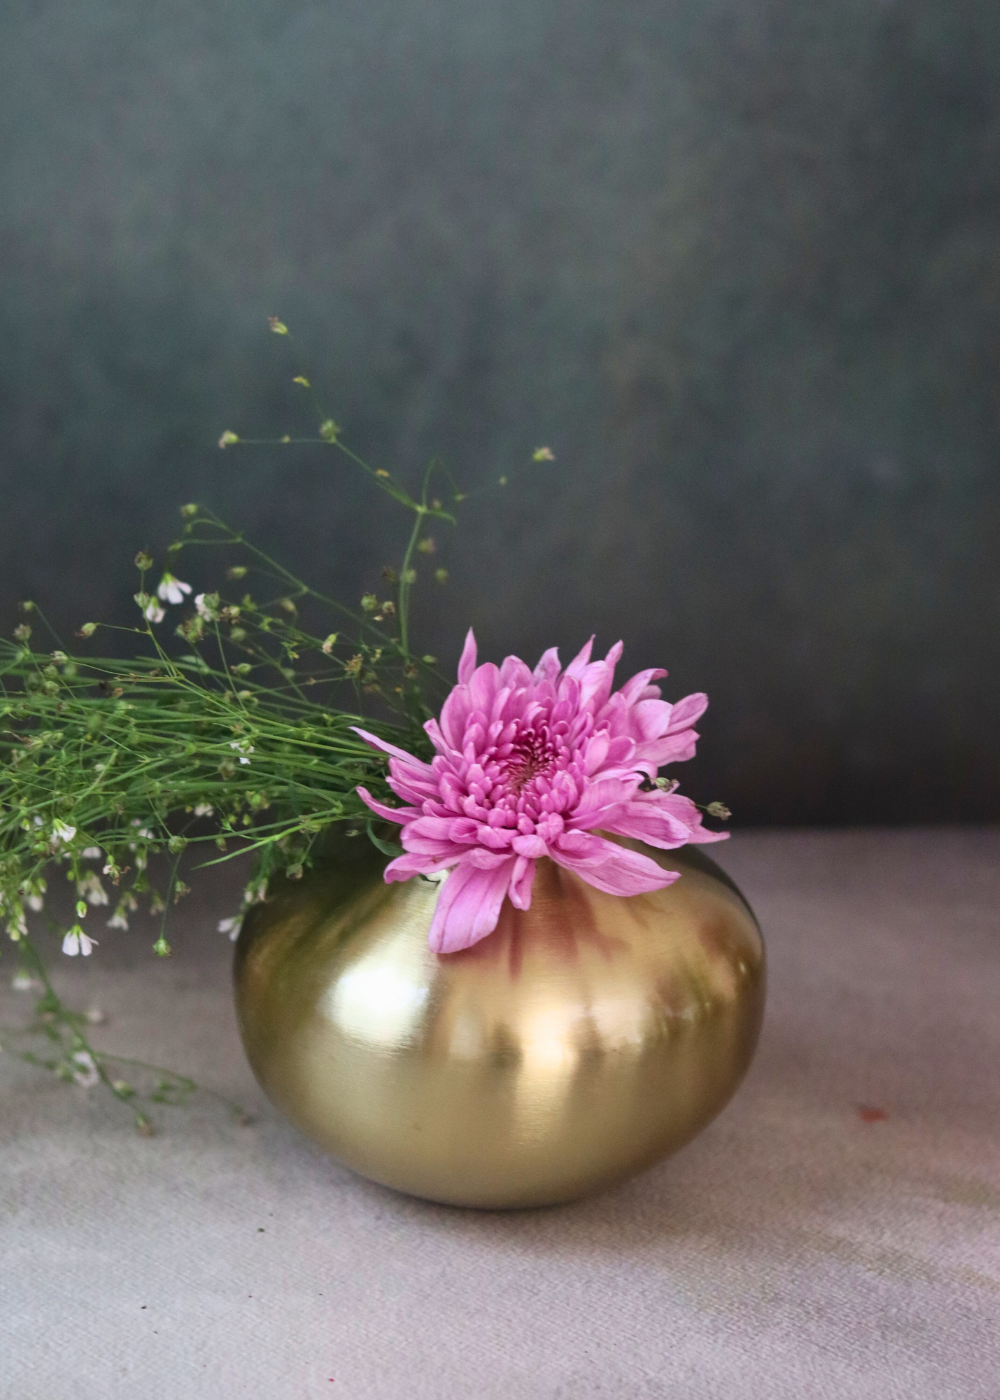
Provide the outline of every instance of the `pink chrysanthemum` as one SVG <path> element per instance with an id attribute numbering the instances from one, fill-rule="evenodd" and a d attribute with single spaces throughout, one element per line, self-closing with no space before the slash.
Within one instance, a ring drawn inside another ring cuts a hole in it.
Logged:
<path id="1" fill-rule="evenodd" d="M 563 672 L 555 647 L 544 653 L 534 673 L 517 657 L 476 667 L 476 641 L 470 628 L 458 669 L 458 681 L 436 720 L 425 725 L 437 753 L 430 765 L 365 731 L 356 730 L 373 747 L 390 756 L 388 786 L 409 805 L 395 809 L 378 802 L 361 786 L 357 791 L 374 813 L 402 826 L 401 841 L 406 853 L 386 866 L 386 882 L 447 871 L 428 938 L 434 952 L 451 953 L 472 945 L 495 929 L 505 896 L 519 909 L 529 908 L 536 861 L 546 856 L 601 890 L 616 895 L 632 895 L 666 887 L 679 877 L 646 856 L 593 833 L 597 831 L 638 839 L 664 850 L 725 837 L 704 829 L 695 803 L 672 791 L 644 790 L 664 764 L 693 757 L 697 736 L 692 727 L 707 706 L 707 696 L 693 693 L 671 706 L 652 682 L 668 674 L 659 668 L 640 672 L 612 694 L 613 672 L 623 649 L 620 641 L 602 661 L 590 662 L 593 638 Z"/>

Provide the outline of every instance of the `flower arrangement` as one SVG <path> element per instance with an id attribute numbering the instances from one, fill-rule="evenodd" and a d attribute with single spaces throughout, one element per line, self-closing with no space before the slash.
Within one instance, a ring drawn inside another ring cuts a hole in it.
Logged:
<path id="1" fill-rule="evenodd" d="M 494 930 L 505 897 L 519 909 L 529 908 L 536 861 L 546 856 L 606 893 L 626 896 L 664 888 L 679 877 L 641 854 L 594 834 L 598 831 L 638 839 L 663 849 L 723 839 L 726 834 L 706 831 L 696 804 L 676 792 L 677 782 L 658 777 L 661 765 L 693 757 L 697 736 L 692 726 L 707 706 L 707 696 L 696 693 L 670 706 L 652 682 L 667 675 L 661 668 L 639 672 L 620 691 L 612 692 L 614 671 L 623 648 L 619 641 L 603 661 L 590 661 L 593 638 L 563 671 L 555 647 L 545 653 L 533 672 L 517 657 L 476 667 L 477 644 L 470 628 L 458 669 L 458 682 L 436 718 L 423 725 L 437 754 L 430 764 L 361 728 L 354 729 L 374 750 L 389 755 L 389 787 L 410 806 L 388 807 L 359 785 L 358 794 L 376 815 L 402 826 L 403 854 L 386 866 L 386 881 L 452 872 L 440 894 L 429 936 L 432 950 L 447 954 L 470 946 Z"/>
<path id="2" fill-rule="evenodd" d="M 478 666 L 471 629 L 450 695 L 433 657 L 414 651 L 408 631 L 417 557 L 434 554 L 433 521 L 448 527 L 465 497 L 447 471 L 432 462 L 416 495 L 387 470 L 372 468 L 346 444 L 335 421 L 315 401 L 319 432 L 306 440 L 341 453 L 412 518 L 399 567 L 382 570 L 383 588 L 352 606 L 316 591 L 203 506 L 182 506 L 182 528 L 157 579 L 148 550 L 136 555 L 138 624 L 122 630 L 83 624 L 79 639 L 110 638 L 104 655 L 71 651 L 52 630 L 38 604 L 27 601 L 13 639 L 0 641 L 0 916 L 20 959 L 14 985 L 41 990 L 32 1023 L 15 1034 L 41 1036 L 48 1050 L 19 1054 L 78 1084 L 102 1083 L 135 1109 L 136 1091 L 90 1043 L 86 1021 L 56 995 L 30 917 L 42 915 L 51 880 L 61 874 L 69 884 L 74 913 L 68 925 L 49 921 L 67 957 L 87 957 L 99 943 L 92 925 L 105 912 L 109 928 L 124 931 L 142 904 L 161 921 L 153 952 L 168 956 L 168 913 L 187 893 L 191 869 L 246 856 L 253 861 L 239 910 L 219 926 L 235 938 L 245 909 L 264 899 L 275 878 L 297 880 L 321 855 L 333 833 L 369 839 L 389 857 L 385 879 L 444 878 L 430 943 L 441 954 L 463 949 L 493 930 L 504 899 L 527 908 L 537 859 L 547 856 L 602 890 L 625 895 L 660 888 L 678 877 L 609 837 L 635 837 L 661 849 L 722 838 L 702 825 L 701 811 L 658 771 L 693 754 L 706 696 L 691 695 L 671 706 L 660 697 L 661 670 L 644 670 L 613 692 L 613 675 L 622 644 L 592 662 L 590 642 L 564 670 L 552 648 L 532 672 L 519 658 Z M 187 557 L 212 548 L 225 554 L 224 582 L 197 595 L 183 576 Z M 159 1075 L 152 1099 L 169 1102 L 193 1090 L 191 1082 L 149 1066 Z M 538 448 L 524 467 L 555 460 L 549 448 Z M 218 444 L 226 450 L 245 441 L 228 430 Z M 299 373 L 294 381 L 312 396 L 311 381 Z M 727 810 L 716 802 L 705 810 L 725 819 Z M 272 319 L 272 332 L 287 337 L 287 327 Z"/>

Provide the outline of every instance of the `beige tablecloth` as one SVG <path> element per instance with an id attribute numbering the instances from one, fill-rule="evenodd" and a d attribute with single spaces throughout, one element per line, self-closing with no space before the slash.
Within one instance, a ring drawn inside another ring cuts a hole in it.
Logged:
<path id="1" fill-rule="evenodd" d="M 566 1208 L 489 1215 L 431 1206 L 367 1184 L 325 1158 L 268 1107 L 242 1059 L 230 1003 L 227 941 L 213 930 L 224 906 L 190 904 L 175 930 L 176 956 L 166 963 L 147 956 L 147 933 L 107 934 L 87 965 L 60 960 L 60 982 L 81 1004 L 99 1003 L 110 1019 L 96 1034 L 103 1046 L 173 1065 L 250 1108 L 256 1121 L 243 1127 L 208 1093 L 159 1113 L 160 1133 L 145 1140 L 104 1091 L 65 1087 L 7 1055 L 0 1056 L 2 1197 L 0 1288 L 0 1392 L 6 1400 L 317 1400 L 318 1396 L 357 1400 L 822 1400 L 999 1399 L 1000 1389 L 1000 831 L 947 831 L 738 834 L 719 856 L 755 904 L 771 953 L 769 1011 L 758 1057 L 743 1090 L 713 1126 L 673 1160 L 610 1193 Z M 26 997 L 4 992 L 3 1019 L 26 1011 Z"/>

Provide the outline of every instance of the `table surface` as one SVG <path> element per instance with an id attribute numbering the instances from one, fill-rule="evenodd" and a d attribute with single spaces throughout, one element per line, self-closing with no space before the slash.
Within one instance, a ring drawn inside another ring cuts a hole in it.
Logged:
<path id="1" fill-rule="evenodd" d="M 98 1004 L 108 1015 L 94 1043 L 190 1072 L 204 1088 L 185 1106 L 159 1109 L 157 1136 L 142 1138 L 106 1090 L 69 1087 L 7 1054 L 1 1057 L 0 1392 L 7 1400 L 228 1400 L 338 1397 L 376 1400 L 633 1400 L 998 1399 L 1000 1388 L 1000 830 L 744 832 L 716 853 L 756 907 L 771 957 L 768 1013 L 758 1056 L 740 1093 L 714 1124 L 676 1157 L 613 1191 L 565 1208 L 487 1214 L 428 1205 L 367 1183 L 325 1157 L 278 1116 L 256 1087 L 241 1054 L 229 993 L 229 943 L 216 931 L 218 888 L 178 918 L 173 959 L 153 959 L 143 930 L 107 935 L 88 963 L 59 959 L 59 986 L 81 1006 Z M 10 990 L 7 958 L 0 1019 L 25 1018 L 29 999 Z M 244 1103 L 254 1120 L 242 1126 L 209 1089 Z"/>

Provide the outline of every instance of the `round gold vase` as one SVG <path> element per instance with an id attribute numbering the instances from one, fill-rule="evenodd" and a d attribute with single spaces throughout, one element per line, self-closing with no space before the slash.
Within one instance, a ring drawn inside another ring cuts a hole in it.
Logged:
<path id="1" fill-rule="evenodd" d="M 695 847 L 667 853 L 625 841 L 683 877 L 662 892 L 623 898 L 603 894 L 545 858 L 538 863 L 531 908 L 521 913 L 505 902 L 496 932 L 469 950 L 441 957 L 430 952 L 426 938 L 440 886 L 420 879 L 386 886 L 381 876 L 385 861 L 364 841 L 354 857 L 286 888 L 246 917 L 237 947 L 235 978 L 239 1023 L 249 1062 L 271 1100 L 305 1133 L 360 1174 L 397 1189 L 436 1201 L 475 1207 L 524 1207 L 568 1201 L 638 1172 L 680 1147 L 715 1116 L 731 1096 L 751 1061 L 761 1024 L 765 987 L 764 945 L 753 914 L 733 883 Z"/>

